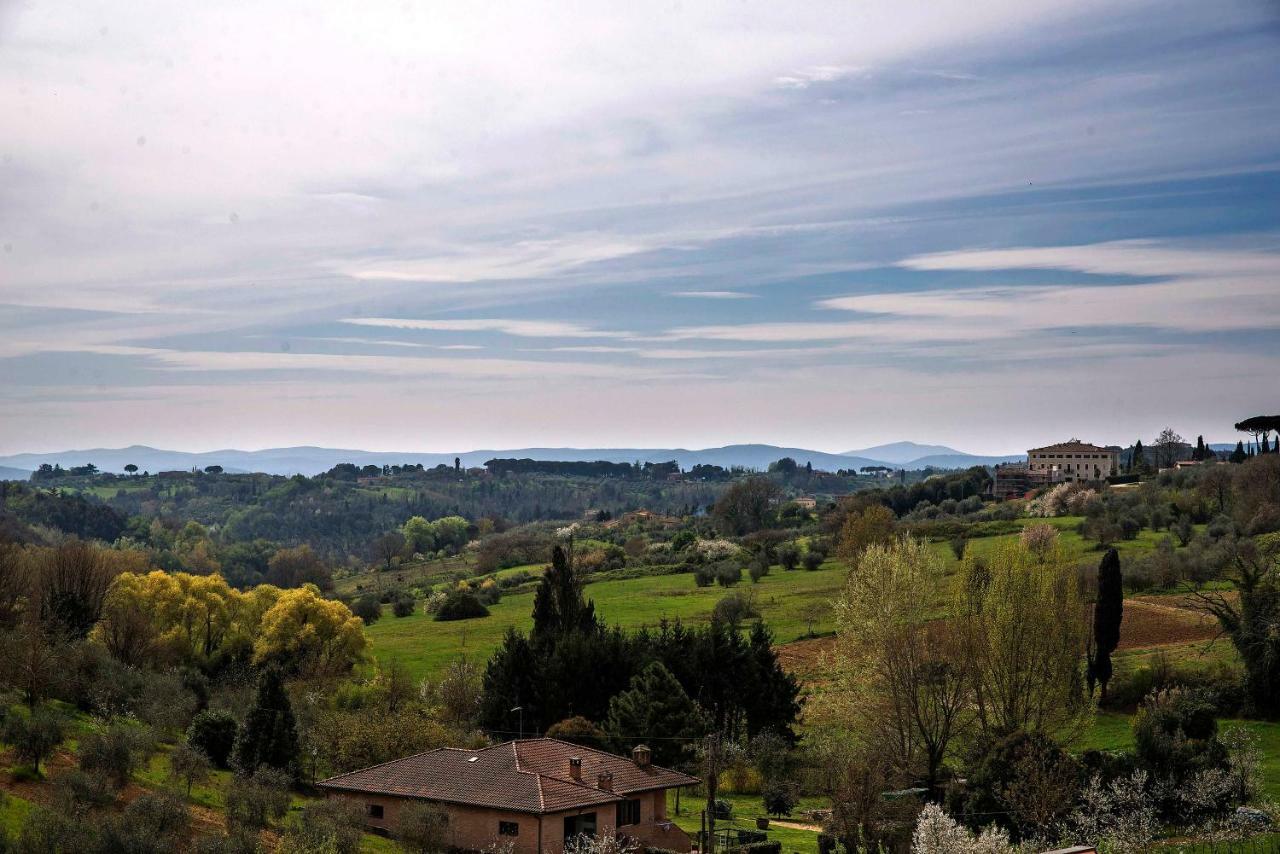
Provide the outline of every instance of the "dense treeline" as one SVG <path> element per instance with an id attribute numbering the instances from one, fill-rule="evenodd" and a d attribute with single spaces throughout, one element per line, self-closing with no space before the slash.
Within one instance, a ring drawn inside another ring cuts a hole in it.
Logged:
<path id="1" fill-rule="evenodd" d="M 656 630 L 630 633 L 608 628 L 594 613 L 594 604 L 585 598 L 568 552 L 557 546 L 535 596 L 532 628 L 528 635 L 511 629 L 485 670 L 479 720 L 491 732 L 511 736 L 522 724 L 530 731 L 545 731 L 568 719 L 580 718 L 602 726 L 619 748 L 661 733 L 628 731 L 630 721 L 650 718 L 635 706 L 676 700 L 678 711 L 665 713 L 674 740 L 686 739 L 690 746 L 699 736 L 714 731 L 739 741 L 769 730 L 793 742 L 793 725 L 799 710 L 799 684 L 779 666 L 768 629 L 758 621 L 746 636 L 717 618 L 699 628 L 665 623 Z M 638 684 L 636 680 L 666 680 L 671 686 L 649 699 L 639 690 L 627 702 L 617 700 Z"/>

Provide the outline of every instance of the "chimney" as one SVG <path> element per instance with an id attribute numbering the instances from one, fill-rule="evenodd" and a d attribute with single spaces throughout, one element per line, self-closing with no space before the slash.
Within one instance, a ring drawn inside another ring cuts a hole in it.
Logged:
<path id="1" fill-rule="evenodd" d="M 613 776 L 611 772 L 605 771 L 599 774 L 597 781 L 599 789 L 605 791 L 613 791 Z"/>
<path id="2" fill-rule="evenodd" d="M 646 768 L 650 766 L 651 762 L 651 749 L 646 745 L 640 744 L 633 748 L 632 753 L 632 758 L 635 765 L 641 768 Z"/>
<path id="3" fill-rule="evenodd" d="M 582 761 L 580 757 L 572 756 L 569 760 L 569 771 L 570 775 L 574 780 L 579 781 L 581 780 L 582 772 Z"/>

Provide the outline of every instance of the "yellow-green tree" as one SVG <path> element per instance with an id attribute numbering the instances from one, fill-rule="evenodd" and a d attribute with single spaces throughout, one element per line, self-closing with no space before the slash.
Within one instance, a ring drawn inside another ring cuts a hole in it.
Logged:
<path id="1" fill-rule="evenodd" d="M 1086 639 L 1085 610 L 1077 572 L 1057 541 L 1036 550 L 1021 542 L 1002 543 L 985 561 L 970 557 L 963 566 L 955 596 L 954 621 L 962 631 L 973 680 L 975 713 L 985 735 L 995 735 L 1020 730 L 1061 737 L 1080 722 L 1085 706 L 1081 669 Z"/>
<path id="2" fill-rule="evenodd" d="M 254 644 L 254 663 L 259 664 L 276 664 L 287 672 L 311 676 L 346 674 L 367 655 L 368 641 L 363 632 L 363 624 L 344 603 L 322 598 L 314 586 L 308 585 L 301 588 L 280 592 L 274 603 L 262 616 Z"/>
<path id="3" fill-rule="evenodd" d="M 926 543 L 909 537 L 864 547 L 850 570 L 842 594 L 835 604 L 837 632 L 837 691 L 832 693 L 839 719 L 885 753 L 895 768 L 911 777 L 922 776 L 930 787 L 936 786 L 951 743 L 967 722 L 973 698 L 969 661 L 957 626 L 945 619 L 949 593 L 940 558 Z"/>

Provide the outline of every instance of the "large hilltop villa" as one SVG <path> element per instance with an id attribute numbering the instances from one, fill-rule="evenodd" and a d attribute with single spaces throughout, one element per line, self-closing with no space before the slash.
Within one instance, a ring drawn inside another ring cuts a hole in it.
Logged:
<path id="1" fill-rule="evenodd" d="M 383 832 L 395 829 L 398 812 L 405 803 L 426 801 L 441 807 L 449 817 L 446 832 L 449 849 L 478 851 L 506 842 L 519 854 L 556 854 L 564 850 L 565 842 L 579 835 L 628 836 L 644 847 L 686 853 L 692 848 L 689 836 L 666 817 L 666 790 L 699 783 L 697 777 L 652 765 L 650 748 L 637 745 L 629 758 L 551 738 L 515 740 L 476 750 L 442 748 L 326 779 L 316 784 L 330 797 L 357 802 L 369 828 Z"/>
<path id="2" fill-rule="evenodd" d="M 1100 480 L 1117 475 L 1119 471 L 1121 449 L 1117 447 L 1101 447 L 1074 438 L 1066 442 L 1028 450 L 1026 463 L 1013 463 L 996 466 L 995 473 L 994 497 L 998 500 L 1022 496 L 1039 487 L 1060 482 Z"/>

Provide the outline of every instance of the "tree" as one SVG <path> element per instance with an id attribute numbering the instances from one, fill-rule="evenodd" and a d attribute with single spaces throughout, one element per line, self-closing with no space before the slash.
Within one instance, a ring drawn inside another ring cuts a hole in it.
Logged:
<path id="1" fill-rule="evenodd" d="M 865 549 L 873 545 L 888 543 L 893 539 L 897 525 L 896 518 L 891 509 L 879 504 L 873 504 L 864 508 L 860 513 L 850 514 L 841 527 L 837 549 L 837 555 L 847 566 L 854 567 Z"/>
<path id="2" fill-rule="evenodd" d="M 712 507 L 712 516 L 717 526 L 723 533 L 734 536 L 741 536 L 769 526 L 776 511 L 776 504 L 782 493 L 781 487 L 767 477 L 753 476 L 736 481 L 721 496 Z"/>
<path id="3" fill-rule="evenodd" d="M 134 464 L 130 463 L 125 465 L 124 469 L 128 474 L 133 475 L 138 471 L 138 466 Z"/>
<path id="4" fill-rule="evenodd" d="M 963 633 L 975 694 L 974 708 L 984 737 L 1020 730 L 1056 734 L 1078 723 L 1084 707 L 1079 665 L 1086 649 L 1083 610 L 1076 571 L 1058 542 L 1041 554 L 1034 553 L 1020 540 L 1000 546 L 983 561 L 967 558 L 955 589 L 955 623 Z"/>
<path id="5" fill-rule="evenodd" d="M 224 470 L 222 466 L 218 465 L 211 465 L 205 467 L 203 471 L 207 474 L 214 475 L 221 474 Z"/>
<path id="6" fill-rule="evenodd" d="M 289 791 L 290 775 L 272 767 L 261 767 L 250 775 L 237 775 L 231 782 L 225 796 L 225 810 L 229 827 L 236 829 L 255 831 L 269 826 L 271 822 L 285 816 L 289 809 L 291 799 Z"/>
<path id="7" fill-rule="evenodd" d="M 322 598 L 313 586 L 308 586 L 282 592 L 262 617 L 254 644 L 254 662 L 259 665 L 272 664 L 281 667 L 288 673 L 314 676 L 347 674 L 365 658 L 369 644 L 363 630 L 363 623 L 343 603 Z"/>
<path id="8" fill-rule="evenodd" d="M 66 665 L 70 656 L 70 648 L 58 633 L 33 619 L 27 619 L 0 638 L 0 673 L 8 685 L 19 690 L 29 708 L 33 709 L 41 702 L 53 694 L 66 680 Z"/>
<path id="9" fill-rule="evenodd" d="M 533 626 L 529 638 L 536 644 L 542 644 L 567 632 L 581 632 L 594 633 L 600 629 L 595 617 L 594 604 L 584 599 L 581 583 L 575 571 L 572 559 L 571 542 L 569 551 L 558 545 L 553 548 L 551 565 L 544 573 L 535 594 L 533 609 Z"/>
<path id="10" fill-rule="evenodd" d="M 1233 426 L 1237 431 L 1249 433 L 1254 437 L 1254 441 L 1260 452 L 1264 452 L 1262 442 L 1265 441 L 1269 433 L 1273 431 L 1280 433 L 1280 415 L 1273 415 L 1269 416 L 1255 416 L 1237 423 Z"/>
<path id="11" fill-rule="evenodd" d="M 1230 463 L 1239 464 L 1245 462 L 1247 455 L 1243 446 L 1243 442 L 1238 440 L 1236 447 L 1229 457 Z"/>
<path id="12" fill-rule="evenodd" d="M 793 543 L 783 543 L 776 548 L 775 554 L 779 564 L 787 571 L 795 570 L 799 564 L 801 556 L 799 548 Z"/>
<path id="13" fill-rule="evenodd" d="M 1129 469 L 1131 473 L 1138 474 L 1142 473 L 1146 468 L 1145 453 L 1140 439 L 1135 442 L 1130 460 Z"/>
<path id="14" fill-rule="evenodd" d="M 31 763 L 33 771 L 39 776 L 41 761 L 49 756 L 65 738 L 64 723 L 61 715 L 49 708 L 37 707 L 30 710 L 28 714 L 11 713 L 5 718 L 1 740 L 11 745 L 20 760 Z"/>
<path id="15" fill-rule="evenodd" d="M 478 715 L 483 684 L 483 674 L 480 668 L 469 660 L 466 656 L 460 656 L 446 664 L 445 672 L 436 689 L 444 722 L 461 729 L 467 729 L 474 726 Z"/>
<path id="16" fill-rule="evenodd" d="M 292 708 L 280 670 L 276 668 L 267 668 L 260 677 L 254 706 L 249 712 L 234 749 L 235 765 L 244 774 L 254 774 L 262 765 L 285 772 L 292 778 L 297 776 L 299 744 Z"/>
<path id="17" fill-rule="evenodd" d="M 117 789 L 123 789 L 129 782 L 133 773 L 150 755 L 154 748 L 154 743 L 149 730 L 123 723 L 116 722 L 99 731 L 88 734 L 80 740 L 78 749 L 79 763 L 83 770 L 93 773 L 100 773 L 113 782 Z"/>
<path id="18" fill-rule="evenodd" d="M 653 758 L 660 765 L 675 765 L 686 756 L 688 746 L 706 731 L 706 718 L 672 673 L 661 662 L 653 662 L 631 680 L 630 688 L 616 695 L 610 700 L 605 729 L 616 747 L 621 751 L 641 740 L 651 741 Z"/>
<path id="19" fill-rule="evenodd" d="M 836 703 L 854 728 L 867 733 L 895 755 L 900 768 L 919 768 L 929 789 L 936 788 L 952 740 L 961 732 L 972 698 L 966 646 L 953 628 L 935 619 L 932 609 L 944 590 L 944 574 L 937 556 L 924 541 L 907 538 L 888 545 L 872 544 L 850 572 L 843 593 L 836 603 L 839 699 Z"/>
<path id="20" fill-rule="evenodd" d="M 189 799 L 194 784 L 207 782 L 211 775 L 211 761 L 205 753 L 191 745 L 189 741 L 177 744 L 169 753 L 170 778 L 185 784 L 185 790 Z"/>
<path id="21" fill-rule="evenodd" d="M 581 716 L 575 716 L 561 720 L 547 729 L 546 737 L 603 750 L 610 748 L 608 733 L 597 724 Z"/>
<path id="22" fill-rule="evenodd" d="M 1211 454 L 1204 441 L 1203 435 L 1198 435 L 1197 438 L 1196 446 L 1193 452 L 1192 460 L 1202 461 L 1209 458 Z"/>
<path id="23" fill-rule="evenodd" d="M 191 722 L 186 733 L 187 742 L 192 748 L 206 755 L 216 768 L 225 769 L 229 767 L 229 761 L 237 739 L 238 726 L 234 717 L 223 711 L 208 709 L 196 715 Z"/>
<path id="24" fill-rule="evenodd" d="M 1097 597 L 1094 605 L 1091 641 L 1088 651 L 1087 674 L 1090 697 L 1096 683 L 1100 683 L 1102 700 L 1106 702 L 1107 688 L 1113 672 L 1111 657 L 1118 645 L 1123 614 L 1123 583 L 1118 552 L 1112 547 L 1104 556 L 1098 569 Z"/>
<path id="25" fill-rule="evenodd" d="M 404 551 L 406 543 L 404 535 L 398 531 L 387 531 L 376 538 L 373 543 L 372 548 L 375 559 L 383 562 L 385 570 L 390 571 L 393 565 L 393 561 L 400 556 Z"/>
<path id="26" fill-rule="evenodd" d="M 358 617 L 367 626 L 374 624 L 381 616 L 381 604 L 376 593 L 367 593 L 357 598 L 352 602 L 351 609 L 354 615 Z"/>
<path id="27" fill-rule="evenodd" d="M 330 569 L 324 560 L 307 543 L 293 548 L 281 548 L 268 561 L 267 583 L 284 588 L 300 587 L 306 584 L 313 584 L 322 590 L 332 589 L 332 579 Z"/>
<path id="28" fill-rule="evenodd" d="M 401 526 L 401 532 L 405 538 L 408 551 L 415 553 L 427 553 L 436 550 L 436 526 L 422 516 L 412 516 Z"/>
<path id="29" fill-rule="evenodd" d="M 1231 640 L 1244 664 L 1246 693 L 1253 712 L 1270 719 L 1280 715 L 1280 706 L 1274 700 L 1280 693 L 1280 534 L 1271 534 L 1230 544 L 1230 556 L 1221 574 L 1223 578 L 1231 581 L 1237 592 L 1236 598 L 1219 591 L 1196 589 L 1192 591 L 1197 607 L 1217 619 L 1222 630 Z"/>
<path id="30" fill-rule="evenodd" d="M 1181 448 L 1185 443 L 1184 439 L 1171 428 L 1166 427 L 1159 435 L 1153 444 L 1158 468 L 1171 468 L 1179 458 Z"/>
<path id="31" fill-rule="evenodd" d="M 98 620 L 111 583 L 119 571 L 113 556 L 108 550 L 82 540 L 72 540 L 54 548 L 43 552 L 38 564 L 40 615 L 42 620 L 54 624 L 72 640 L 84 639 Z"/>

